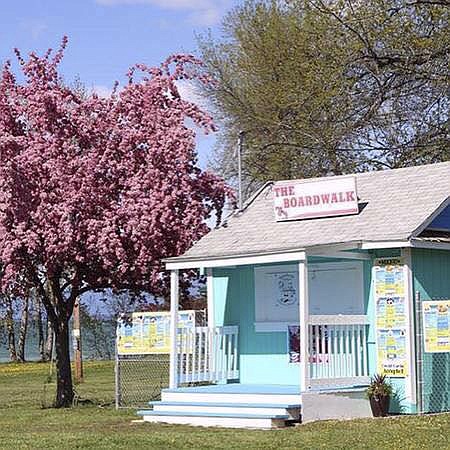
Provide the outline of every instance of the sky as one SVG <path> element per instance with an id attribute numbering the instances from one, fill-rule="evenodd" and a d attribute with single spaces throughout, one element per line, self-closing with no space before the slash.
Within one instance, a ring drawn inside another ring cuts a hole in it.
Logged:
<path id="1" fill-rule="evenodd" d="M 32 50 L 42 53 L 49 48 L 57 48 L 64 34 L 69 37 L 69 44 L 60 68 L 65 80 L 69 83 L 78 77 L 86 86 L 102 95 L 109 93 L 115 80 L 123 83 L 126 70 L 135 63 L 145 63 L 152 66 L 157 65 L 174 53 L 196 53 L 195 33 L 203 33 L 210 29 L 215 33 L 219 30 L 220 22 L 224 14 L 239 0 L 31 0 L 0 0 L 1 7 L 0 20 L 0 62 L 10 59 L 14 61 L 13 49 L 17 47 L 25 54 Z M 206 167 L 215 137 L 198 137 L 199 162 L 202 167 Z M 189 86 L 184 86 L 182 93 L 195 99 L 195 94 Z"/>

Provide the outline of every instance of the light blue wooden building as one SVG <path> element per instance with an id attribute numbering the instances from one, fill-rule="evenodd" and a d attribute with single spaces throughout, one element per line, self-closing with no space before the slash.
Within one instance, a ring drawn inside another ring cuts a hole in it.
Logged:
<path id="1" fill-rule="evenodd" d="M 353 417 L 370 415 L 364 391 L 372 375 L 379 372 L 387 373 L 396 391 L 391 404 L 392 411 L 411 413 L 450 410 L 450 349 L 445 342 L 450 316 L 449 308 L 446 323 L 441 303 L 428 302 L 450 298 L 450 162 L 431 165 L 326 178 L 327 187 L 307 180 L 279 184 L 267 183 L 247 203 L 242 211 L 235 212 L 218 228 L 213 230 L 183 255 L 166 261 L 171 277 L 172 337 L 177 331 L 178 275 L 182 269 L 198 268 L 207 273 L 208 326 L 178 332 L 178 340 L 172 339 L 170 385 L 151 411 L 140 411 L 145 420 L 208 425 L 263 427 L 278 426 L 300 419 L 304 421 L 335 417 Z M 357 198 L 341 196 L 342 203 L 333 213 L 314 204 L 328 197 L 314 197 L 314 189 L 324 190 L 342 182 L 356 182 Z M 299 213 L 294 219 L 288 209 L 303 204 L 312 214 Z M 345 202 L 356 200 L 356 209 L 351 211 Z M 434 332 L 432 314 L 436 315 L 438 335 Z M 294 183 L 296 191 L 282 190 L 290 183 Z M 302 197 L 298 194 L 303 188 L 308 193 Z"/>

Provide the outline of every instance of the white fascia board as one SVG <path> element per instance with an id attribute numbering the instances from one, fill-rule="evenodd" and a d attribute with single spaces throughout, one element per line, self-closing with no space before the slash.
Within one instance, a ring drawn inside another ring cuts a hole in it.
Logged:
<path id="1" fill-rule="evenodd" d="M 410 241 L 376 241 L 372 242 L 363 242 L 361 245 L 361 249 L 366 250 L 378 249 L 401 248 L 410 247 L 412 246 Z"/>
<path id="2" fill-rule="evenodd" d="M 296 251 L 298 252 L 279 253 L 250 256 L 242 256 L 222 258 L 204 260 L 182 261 L 166 262 L 166 270 L 182 269 L 205 268 L 224 267 L 257 264 L 267 264 L 281 262 L 304 261 L 306 257 L 305 251 Z"/>
<path id="3" fill-rule="evenodd" d="M 433 249 L 450 250 L 450 243 L 443 242 L 426 241 L 412 238 L 414 239 L 406 241 L 388 241 L 366 242 L 361 243 L 361 249 L 366 250 L 379 249 L 402 248 L 418 248 Z"/>

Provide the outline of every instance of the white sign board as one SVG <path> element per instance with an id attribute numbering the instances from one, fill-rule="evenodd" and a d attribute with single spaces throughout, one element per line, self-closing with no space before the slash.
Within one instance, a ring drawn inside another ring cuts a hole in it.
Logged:
<path id="1" fill-rule="evenodd" d="M 347 215 L 358 213 L 358 203 L 355 177 L 339 177 L 337 178 L 323 179 L 311 181 L 282 181 L 274 183 L 273 192 L 275 215 L 277 221 Z"/>
<path id="2" fill-rule="evenodd" d="M 308 264 L 309 309 L 311 314 L 320 315 L 364 315 L 364 304 L 363 265 L 361 261 L 354 261 L 350 262 Z M 281 265 L 279 266 L 263 266 L 254 268 L 255 280 L 255 328 L 257 332 L 280 331 L 286 332 L 288 324 L 299 324 L 298 265 Z"/>

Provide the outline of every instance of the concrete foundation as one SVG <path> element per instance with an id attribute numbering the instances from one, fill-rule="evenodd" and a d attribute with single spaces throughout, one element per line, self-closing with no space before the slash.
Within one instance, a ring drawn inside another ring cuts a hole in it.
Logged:
<path id="1" fill-rule="evenodd" d="M 369 400 L 365 396 L 365 390 L 360 391 L 322 392 L 312 392 L 302 393 L 302 415 L 301 422 L 304 423 L 321 420 L 334 419 L 347 419 L 372 417 Z"/>

